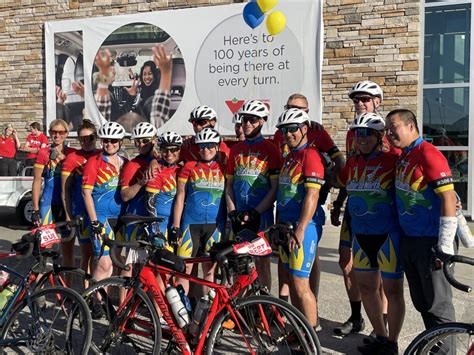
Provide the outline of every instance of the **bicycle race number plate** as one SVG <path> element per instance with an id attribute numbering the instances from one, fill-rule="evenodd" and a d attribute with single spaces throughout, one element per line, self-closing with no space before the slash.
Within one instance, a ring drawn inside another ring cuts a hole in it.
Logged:
<path id="1" fill-rule="evenodd" d="M 61 238 L 56 231 L 54 227 L 53 228 L 49 226 L 43 226 L 38 228 L 34 230 L 36 231 L 34 232 L 39 231 L 41 232 L 40 237 L 40 247 L 42 248 L 46 248 L 50 247 L 50 246 L 61 242 Z"/>
<path id="2" fill-rule="evenodd" d="M 268 242 L 266 238 L 260 236 L 256 239 L 251 242 L 245 242 L 237 244 L 233 247 L 236 254 L 248 254 L 256 256 L 264 256 L 272 253 L 272 249 Z"/>

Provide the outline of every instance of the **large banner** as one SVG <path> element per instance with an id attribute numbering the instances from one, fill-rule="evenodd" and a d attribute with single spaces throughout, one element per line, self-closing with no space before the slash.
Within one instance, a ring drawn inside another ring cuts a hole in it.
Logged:
<path id="1" fill-rule="evenodd" d="M 321 73 L 323 50 L 322 4 L 320 0 L 281 0 L 274 9 L 282 12 L 286 17 L 286 26 L 283 31 L 273 36 L 269 34 L 264 21 L 253 30 L 245 23 L 242 15 L 245 4 L 240 4 L 151 12 L 126 15 L 51 22 L 45 23 L 46 59 L 46 95 L 47 123 L 56 118 L 64 118 L 74 132 L 84 117 L 100 125 L 107 119 L 116 120 L 129 126 L 141 119 L 149 120 L 159 126 L 159 131 L 172 130 L 184 135 L 194 133 L 188 120 L 191 110 L 198 105 L 204 104 L 214 108 L 218 115 L 217 128 L 222 135 L 234 135 L 232 115 L 247 99 L 259 99 L 269 104 L 271 113 L 262 133 L 273 134 L 278 119 L 289 95 L 302 92 L 308 99 L 311 119 L 321 122 Z M 165 119 L 159 122 L 150 118 L 154 94 L 157 88 L 166 87 L 166 73 L 161 70 L 168 70 L 172 73 L 169 88 L 171 99 Z M 108 112 L 104 113 L 102 100 L 97 94 L 97 73 L 100 68 L 95 63 L 97 53 L 108 54 L 100 58 L 110 62 L 109 103 Z M 153 48 L 156 44 L 162 45 L 170 63 L 167 67 L 157 63 Z"/>

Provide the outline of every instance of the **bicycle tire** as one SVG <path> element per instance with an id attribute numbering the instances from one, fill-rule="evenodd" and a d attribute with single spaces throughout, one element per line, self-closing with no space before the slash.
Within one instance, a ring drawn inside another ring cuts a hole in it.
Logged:
<path id="1" fill-rule="evenodd" d="M 35 291 L 47 287 L 66 287 L 71 288 L 81 294 L 85 291 L 85 282 L 90 283 L 92 279 L 92 276 L 81 269 L 72 267 L 59 267 L 55 266 L 53 270 L 41 275 L 39 279 L 34 288 Z M 71 285 L 66 285 L 65 281 L 69 278 Z M 54 283 L 51 283 L 51 277 L 52 277 Z"/>
<path id="2" fill-rule="evenodd" d="M 233 308 L 240 321 L 248 342 L 255 352 L 286 354 L 297 352 L 312 354 L 321 354 L 321 349 L 318 338 L 314 330 L 301 312 L 289 303 L 271 296 L 252 296 L 239 300 Z M 234 328 L 229 330 L 222 324 L 233 318 L 226 308 L 218 316 L 212 325 L 206 345 L 206 351 L 207 355 L 223 353 L 247 353 L 249 350 L 235 322 Z M 236 343 L 240 341 L 240 346 Z"/>
<path id="3" fill-rule="evenodd" d="M 440 355 L 445 354 L 454 354 L 458 353 L 465 354 L 469 354 L 469 349 L 474 350 L 474 345 L 473 341 L 474 333 L 474 324 L 470 324 L 455 322 L 446 323 L 424 331 L 415 338 L 408 346 L 404 353 L 406 355 L 414 355 L 433 354 L 435 353 Z M 460 350 L 461 345 L 464 350 Z"/>
<path id="4" fill-rule="evenodd" d="M 8 316 L 8 320 L 3 328 L 0 338 L 9 344 L 3 345 L 2 350 L 9 347 L 16 353 L 66 354 L 88 354 L 92 337 L 92 319 L 86 303 L 82 297 L 74 290 L 60 287 L 43 289 L 25 297 Z"/>
<path id="5" fill-rule="evenodd" d="M 82 293 L 91 311 L 94 330 L 94 335 L 91 344 L 91 350 L 96 354 L 109 353 L 128 353 L 132 351 L 149 354 L 159 354 L 161 343 L 161 327 L 158 315 L 153 303 L 145 292 L 140 287 L 135 287 L 135 295 L 123 309 L 121 313 L 117 314 L 119 303 L 118 293 L 120 289 L 127 291 L 133 288 L 128 278 L 112 277 L 97 282 Z M 130 312 L 134 313 L 130 317 Z"/>

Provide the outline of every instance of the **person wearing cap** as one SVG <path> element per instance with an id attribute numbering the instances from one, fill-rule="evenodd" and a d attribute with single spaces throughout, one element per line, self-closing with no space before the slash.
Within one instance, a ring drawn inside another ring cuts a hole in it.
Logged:
<path id="1" fill-rule="evenodd" d="M 222 163 L 217 161 L 217 155 L 221 139 L 219 133 L 213 129 L 208 127 L 201 130 L 196 134 L 195 141 L 199 148 L 200 160 L 188 161 L 178 173 L 177 190 L 173 215 L 173 226 L 168 235 L 168 241 L 171 245 L 178 239 L 177 255 L 186 258 L 200 256 L 209 251 L 213 244 L 219 242 L 224 231 L 225 217 L 225 201 L 224 197 L 225 181 L 225 167 Z M 204 280 L 214 281 L 214 266 L 207 263 L 202 264 Z M 186 273 L 197 272 L 195 263 L 186 266 Z M 189 280 L 179 279 L 187 293 L 189 289 Z M 204 287 L 203 292 L 207 295 L 208 288 Z"/>
<path id="2" fill-rule="evenodd" d="M 8 123 L 3 127 L 3 132 L 0 136 L 0 176 L 17 176 L 17 162 L 15 158 L 16 152 L 19 147 L 20 149 L 20 143 L 18 138 L 17 133 L 12 124 Z"/>
<path id="3" fill-rule="evenodd" d="M 322 227 L 316 223 L 317 217 L 316 212 L 320 190 L 324 182 L 324 166 L 320 154 L 314 149 L 309 146 L 307 136 L 310 120 L 308 114 L 303 110 L 292 108 L 284 111 L 279 118 L 277 126 L 281 131 L 290 150 L 284 159 L 278 179 L 277 216 L 277 222 L 283 224 L 292 224 L 294 233 L 287 246 L 279 246 L 279 255 L 290 284 L 290 291 L 292 303 L 305 315 L 311 325 L 316 329 L 317 325 L 317 301 L 315 295 L 311 289 L 309 279 L 311 271 L 315 258 L 318 242 Z"/>
<path id="4" fill-rule="evenodd" d="M 29 126 L 30 134 L 26 138 L 24 145 L 20 149 L 27 152 L 25 164 L 25 167 L 32 167 L 34 164 L 38 153 L 40 149 L 45 148 L 48 144 L 48 139 L 41 131 L 41 127 L 40 123 L 36 122 L 32 122 Z M 33 170 L 31 169 L 26 171 L 26 176 L 33 176 Z"/>
<path id="5" fill-rule="evenodd" d="M 103 235 L 105 235 L 110 239 L 124 239 L 118 232 L 117 221 L 124 212 L 126 206 L 121 197 L 119 181 L 120 181 L 120 174 L 124 166 L 128 160 L 119 155 L 119 153 L 125 133 L 125 128 L 116 122 L 107 122 L 100 127 L 98 135 L 102 143 L 102 152 L 89 159 L 84 168 L 82 184 L 82 190 L 86 211 L 88 216 L 91 221 L 91 231 L 94 255 L 97 257 L 100 255 Z M 108 247 L 106 247 L 103 254 L 99 259 L 93 274 L 94 280 L 100 280 L 111 276 L 113 269 Z"/>
<path id="6" fill-rule="evenodd" d="M 383 141 L 385 126 L 385 120 L 377 114 L 367 112 L 357 116 L 350 128 L 354 132 L 357 154 L 353 155 L 338 175 L 339 184 L 347 189 L 348 195 L 347 210 L 351 218 L 351 229 L 354 235 L 352 251 L 355 274 L 365 309 L 374 330 L 376 337 L 374 341 L 358 347 L 359 352 L 363 354 L 399 354 L 397 341 L 403 322 L 405 311 L 405 305 L 403 295 L 403 275 L 400 264 L 400 246 L 401 228 L 398 221 L 395 199 L 395 175 L 399 154 L 384 149 Z M 383 305 L 379 289 L 381 280 L 388 302 L 388 333 L 384 323 Z"/>
<path id="7" fill-rule="evenodd" d="M 261 133 L 262 128 L 268 117 L 269 113 L 268 107 L 259 100 L 251 100 L 244 103 L 238 112 L 241 117 L 245 140 L 232 147 L 230 152 L 226 175 L 227 179 L 226 188 L 226 197 L 228 216 L 231 222 L 233 235 L 237 235 L 242 229 L 249 229 L 256 233 L 263 230 L 274 223 L 273 206 L 276 199 L 278 184 L 277 180 L 281 162 L 279 150 L 272 142 L 265 140 Z M 271 280 L 270 257 L 256 257 L 256 267 L 262 284 L 271 290 Z"/>
<path id="8" fill-rule="evenodd" d="M 193 125 L 193 129 L 196 135 L 205 128 L 214 128 L 217 121 L 217 112 L 212 108 L 205 105 L 201 105 L 196 107 L 191 111 L 189 121 Z M 199 146 L 195 143 L 196 136 L 192 136 L 184 140 L 181 148 L 180 159 L 185 162 L 200 160 L 200 151 Z M 226 165 L 229 152 L 229 149 L 223 141 L 220 141 L 216 160 Z"/>

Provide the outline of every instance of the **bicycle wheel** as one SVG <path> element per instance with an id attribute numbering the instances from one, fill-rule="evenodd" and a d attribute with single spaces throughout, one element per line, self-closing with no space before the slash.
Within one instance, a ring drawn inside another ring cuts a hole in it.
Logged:
<path id="1" fill-rule="evenodd" d="M 410 355 L 437 354 L 441 355 L 446 354 L 472 354 L 474 351 L 474 325 L 472 324 L 458 323 L 454 322 L 440 325 L 436 327 L 427 330 L 418 335 L 409 345 L 405 351 L 405 355 Z"/>
<path id="2" fill-rule="evenodd" d="M 11 313 L 2 331 L 1 338 L 4 345 L 2 350 L 7 348 L 14 353 L 27 354 L 35 353 L 48 354 L 85 354 L 89 351 L 92 335 L 92 322 L 90 312 L 83 298 L 74 290 L 60 287 L 56 288 L 49 288 L 37 291 L 30 296 L 26 296 Z"/>
<path id="3" fill-rule="evenodd" d="M 82 294 L 85 290 L 91 284 L 92 276 L 81 269 L 76 268 L 72 267 L 62 267 L 54 266 L 54 270 L 42 275 L 41 276 L 35 286 L 35 291 L 47 287 L 58 287 L 56 286 L 72 288 L 79 293 Z"/>
<path id="4" fill-rule="evenodd" d="M 239 300 L 233 308 L 238 320 L 237 324 L 227 310 L 223 311 L 216 319 L 213 324 L 206 345 L 207 354 L 214 354 L 247 353 L 251 351 L 258 353 L 267 353 L 290 354 L 298 353 L 315 354 L 321 354 L 319 341 L 315 332 L 301 312 L 286 302 L 270 296 L 252 296 Z M 238 328 L 239 323 L 242 329 L 242 334 Z"/>
<path id="5" fill-rule="evenodd" d="M 133 287 L 128 278 L 112 277 L 97 282 L 82 294 L 91 311 L 94 332 L 90 349 L 97 353 L 110 353 L 121 354 L 133 352 L 151 354 L 159 354 L 161 342 L 161 329 L 158 315 L 153 303 L 140 287 Z M 135 292 L 127 304 L 119 310 L 119 293 Z"/>

